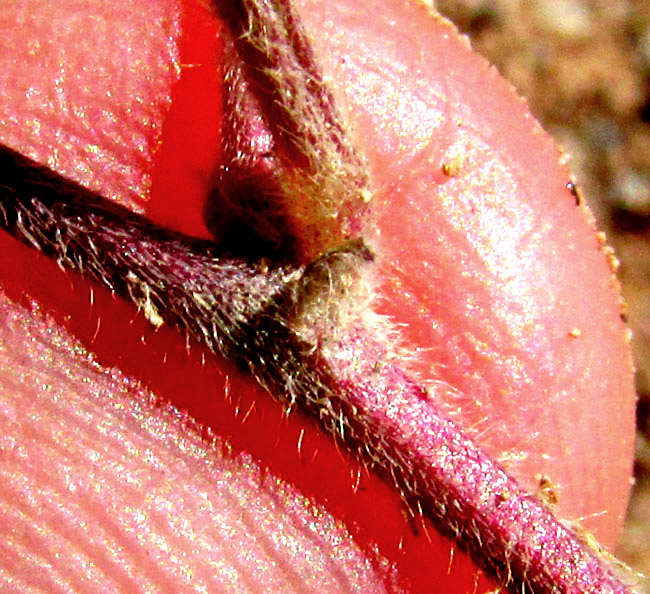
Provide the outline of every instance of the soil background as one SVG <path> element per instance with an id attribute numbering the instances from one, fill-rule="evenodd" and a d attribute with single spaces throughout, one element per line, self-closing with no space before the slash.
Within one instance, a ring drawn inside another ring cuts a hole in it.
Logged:
<path id="1" fill-rule="evenodd" d="M 628 308 L 628 320 L 634 334 L 632 343 L 637 373 L 638 406 L 635 469 L 636 483 L 632 494 L 625 528 L 616 555 L 635 570 L 650 577 L 650 0 L 436 0 L 436 8 L 470 37 L 474 48 L 488 58 L 528 101 L 533 112 L 561 147 L 571 155 L 570 166 L 577 179 L 582 194 L 596 216 L 600 228 L 605 231 L 621 263 L 619 274 Z M 645 580 L 646 591 L 650 593 L 650 581 Z"/>

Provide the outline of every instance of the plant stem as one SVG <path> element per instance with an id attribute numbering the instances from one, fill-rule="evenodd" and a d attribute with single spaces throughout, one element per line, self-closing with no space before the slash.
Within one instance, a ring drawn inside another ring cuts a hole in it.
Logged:
<path id="1" fill-rule="evenodd" d="M 328 253 L 308 267 L 274 266 L 221 256 L 213 244 L 166 231 L 7 148 L 0 147 L 0 223 L 8 232 L 56 259 L 63 266 L 75 269 L 134 302 L 155 326 L 167 322 L 178 326 L 214 351 L 243 363 L 288 408 L 298 406 L 313 413 L 330 432 L 360 453 L 363 459 L 391 474 L 404 499 L 432 518 L 508 586 L 541 594 L 632 593 L 633 589 L 619 581 L 603 560 L 554 516 L 542 503 L 526 492 L 453 423 L 441 414 L 433 395 L 414 382 L 371 325 L 354 307 L 341 316 L 341 302 L 357 296 L 356 285 L 363 282 L 364 270 L 372 267 L 370 253 L 358 243 Z"/>

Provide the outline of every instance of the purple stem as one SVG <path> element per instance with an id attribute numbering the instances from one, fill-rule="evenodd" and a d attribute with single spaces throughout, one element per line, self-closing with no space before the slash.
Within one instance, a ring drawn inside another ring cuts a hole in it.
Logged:
<path id="1" fill-rule="evenodd" d="M 363 160 L 348 141 L 346 125 L 316 65 L 309 40 L 304 34 L 291 2 L 287 0 L 233 0 L 216 3 L 215 9 L 228 25 L 233 39 L 227 39 L 225 112 L 224 130 L 224 163 L 216 184 L 223 194 L 218 215 L 222 215 L 222 203 L 231 204 L 233 193 L 248 202 L 252 197 L 246 193 L 254 179 L 259 182 L 256 189 L 265 204 L 243 215 L 246 220 L 253 218 L 263 223 L 253 223 L 262 238 L 270 243 L 289 242 L 291 261 L 310 262 L 329 249 L 334 249 L 347 241 L 361 238 L 369 207 L 368 173 Z"/>
<path id="2" fill-rule="evenodd" d="M 290 408 L 295 405 L 312 412 L 328 430 L 361 453 L 363 459 L 389 471 L 406 500 L 417 501 L 424 514 L 432 517 L 510 588 L 542 594 L 629 593 L 635 591 L 618 580 L 606 563 L 470 440 L 458 426 L 441 415 L 430 394 L 410 378 L 395 355 L 357 318 L 341 327 L 329 313 L 341 279 L 345 287 L 369 265 L 369 253 L 358 244 L 328 253 L 309 267 L 274 267 L 218 256 L 215 246 L 158 228 L 141 217 L 112 204 L 9 149 L 0 146 L 0 224 L 13 235 L 135 302 L 154 323 L 169 322 L 177 325 L 216 352 L 238 360 Z"/>
<path id="3" fill-rule="evenodd" d="M 399 362 L 388 363 L 385 348 L 362 330 L 340 342 L 328 361 L 333 370 L 332 377 L 340 377 L 336 388 L 347 407 L 353 406 L 356 411 L 354 422 L 358 440 L 389 470 L 404 493 L 419 498 L 425 510 L 435 516 L 442 527 L 467 546 L 477 559 L 493 571 L 504 583 L 521 592 L 524 585 L 536 593 L 594 594 L 627 593 L 634 591 L 618 579 L 603 560 L 564 525 L 535 497 L 527 492 L 465 434 L 456 424 L 445 417 L 428 394 L 405 373 Z"/>

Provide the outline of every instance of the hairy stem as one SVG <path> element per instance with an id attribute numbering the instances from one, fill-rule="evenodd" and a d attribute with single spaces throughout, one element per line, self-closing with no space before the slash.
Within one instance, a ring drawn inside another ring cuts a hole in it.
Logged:
<path id="1" fill-rule="evenodd" d="M 344 242 L 361 237 L 371 195 L 367 172 L 362 159 L 349 141 L 349 132 L 345 117 L 339 110 L 315 63 L 309 44 L 289 1 L 236 0 L 217 4 L 216 9 L 230 27 L 232 38 L 226 42 L 234 49 L 226 67 L 226 82 L 229 86 L 225 108 L 225 162 L 217 181 L 226 202 L 239 208 L 239 202 L 232 199 L 233 193 L 248 202 L 251 180 L 257 181 L 257 213 L 248 211 L 245 218 L 255 217 L 254 225 L 262 237 L 272 244 L 287 242 L 286 233 L 291 237 L 294 258 L 306 263 Z"/>
<path id="2" fill-rule="evenodd" d="M 395 356 L 362 316 L 349 311 L 342 321 L 337 303 L 355 292 L 366 268 L 372 268 L 370 254 L 358 243 L 328 253 L 307 267 L 274 267 L 219 255 L 214 245 L 162 230 L 6 148 L 0 148 L 0 224 L 13 235 L 133 301 L 156 326 L 166 322 L 177 325 L 215 351 L 242 362 L 286 407 L 298 406 L 312 413 L 328 430 L 358 452 L 370 464 L 377 464 L 391 475 L 406 501 L 437 521 L 442 530 L 451 534 L 508 587 L 539 593 L 626 593 L 634 591 L 617 579 L 606 563 L 505 472 L 438 410 L 434 395 L 413 381 Z"/>

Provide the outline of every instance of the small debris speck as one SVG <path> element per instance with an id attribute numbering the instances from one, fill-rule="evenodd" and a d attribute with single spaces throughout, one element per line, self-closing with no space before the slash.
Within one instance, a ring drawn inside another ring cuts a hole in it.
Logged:
<path id="1" fill-rule="evenodd" d="M 447 161 L 442 164 L 442 171 L 444 175 L 449 177 L 453 177 L 457 176 L 460 172 L 462 167 L 463 161 L 462 157 L 457 156 Z"/>
<path id="2" fill-rule="evenodd" d="M 537 483 L 537 497 L 546 504 L 552 506 L 556 505 L 559 502 L 558 487 L 547 475 L 539 473 L 535 476 Z"/>

